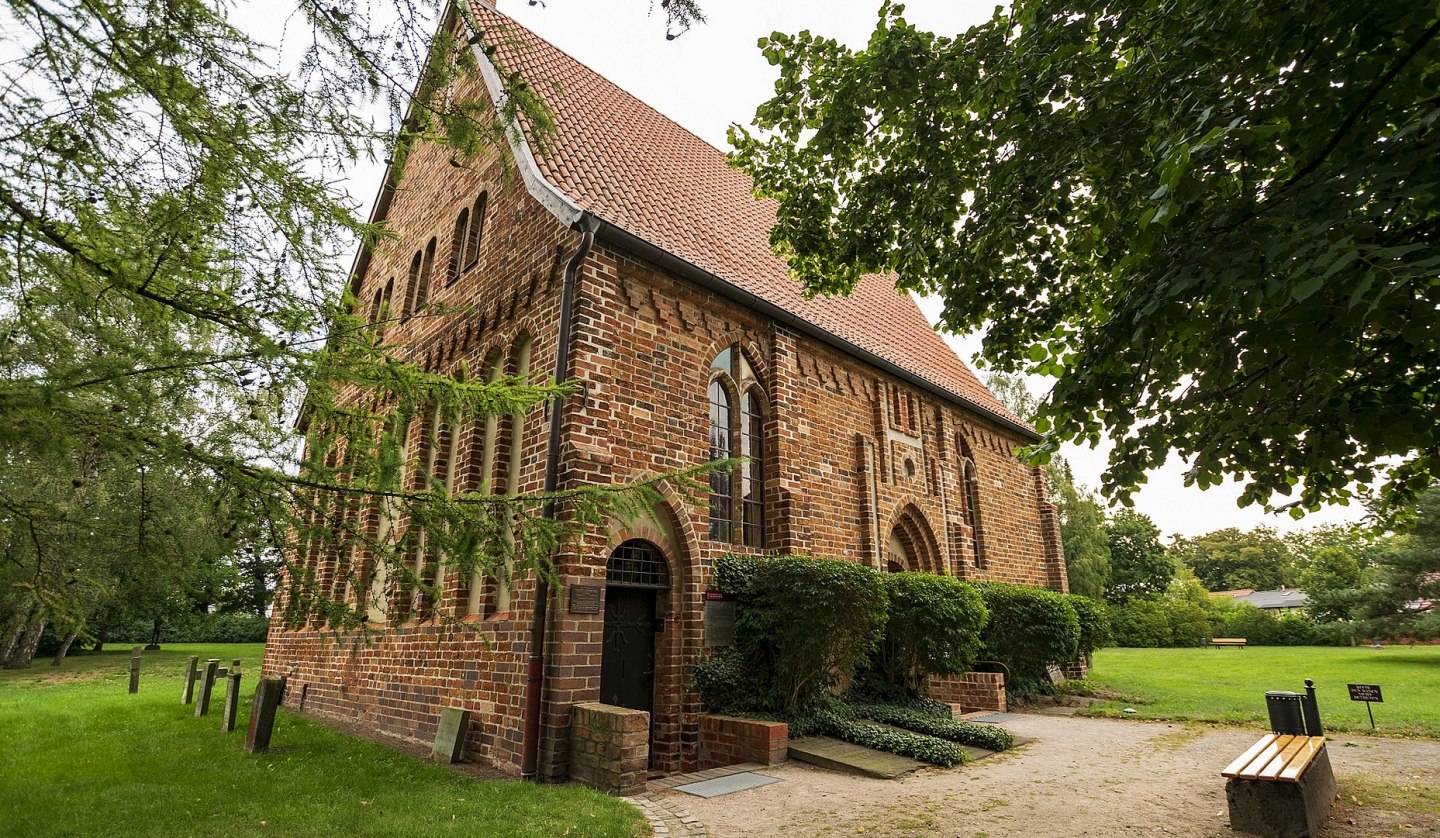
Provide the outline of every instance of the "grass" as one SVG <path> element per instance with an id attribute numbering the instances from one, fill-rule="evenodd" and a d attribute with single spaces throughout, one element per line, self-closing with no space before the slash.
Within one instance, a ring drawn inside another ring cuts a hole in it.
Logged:
<path id="1" fill-rule="evenodd" d="M 0 673 L 0 833 L 31 836 L 139 836 L 166 835 L 287 836 L 587 836 L 623 838 L 650 833 L 642 817 L 630 805 L 584 788 L 479 779 L 358 739 L 282 710 L 268 755 L 243 753 L 244 726 L 262 652 L 261 645 L 174 645 L 145 654 L 139 695 L 128 695 L 129 648 L 69 659 L 58 671 L 40 660 L 33 669 Z M 223 693 L 216 692 L 209 717 L 195 719 L 192 707 L 179 704 L 187 656 L 220 658 L 224 666 L 238 656 L 245 676 L 238 732 L 224 734 L 218 729 Z"/>
<path id="2" fill-rule="evenodd" d="M 1371 733 L 1364 703 L 1349 701 L 1347 683 L 1380 684 L 1386 702 L 1373 705 L 1377 734 L 1440 739 L 1440 646 L 1383 648 L 1275 647 L 1167 649 L 1106 649 L 1096 653 L 1086 685 L 1100 696 L 1116 696 L 1117 700 L 1099 701 L 1086 712 L 1097 715 L 1121 715 L 1124 707 L 1133 707 L 1138 718 L 1268 725 L 1264 694 L 1268 690 L 1304 691 L 1304 678 L 1314 679 L 1321 719 L 1327 732 Z"/>

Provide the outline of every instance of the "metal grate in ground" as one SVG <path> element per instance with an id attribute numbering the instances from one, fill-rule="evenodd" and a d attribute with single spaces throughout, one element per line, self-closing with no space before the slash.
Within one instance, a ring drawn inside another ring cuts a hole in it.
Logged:
<path id="1" fill-rule="evenodd" d="M 779 782 L 779 778 L 771 777 L 748 772 L 744 772 L 726 776 L 678 786 L 674 790 L 705 798 L 710 798 Z"/>

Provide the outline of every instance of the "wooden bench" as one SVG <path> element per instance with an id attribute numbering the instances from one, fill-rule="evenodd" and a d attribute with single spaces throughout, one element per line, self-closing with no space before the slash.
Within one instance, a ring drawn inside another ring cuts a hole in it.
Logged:
<path id="1" fill-rule="evenodd" d="M 1319 835 L 1336 794 L 1336 787 L 1323 736 L 1266 734 L 1220 773 L 1228 780 L 1226 788 L 1232 827 L 1235 831 L 1279 838 L 1302 838 Z"/>
<path id="2" fill-rule="evenodd" d="M 1247 638 L 1214 638 L 1209 641 L 1209 645 L 1216 647 L 1227 646 L 1243 648 L 1247 645 Z"/>

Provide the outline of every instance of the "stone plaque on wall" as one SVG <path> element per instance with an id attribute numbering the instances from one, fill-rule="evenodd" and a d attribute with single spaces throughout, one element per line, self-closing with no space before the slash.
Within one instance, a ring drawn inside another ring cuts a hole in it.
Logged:
<path id="1" fill-rule="evenodd" d="M 598 614 L 601 609 L 601 586 L 590 584 L 570 584 L 569 589 L 569 603 L 568 612 L 575 614 Z"/>
<path id="2" fill-rule="evenodd" d="M 725 647 L 733 645 L 734 641 L 737 604 L 733 597 L 719 591 L 709 590 L 705 592 L 704 635 L 704 645 L 708 647 Z"/>

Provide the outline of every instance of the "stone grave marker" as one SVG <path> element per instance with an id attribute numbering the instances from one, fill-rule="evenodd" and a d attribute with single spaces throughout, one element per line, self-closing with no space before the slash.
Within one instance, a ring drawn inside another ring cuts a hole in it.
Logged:
<path id="1" fill-rule="evenodd" d="M 129 693 L 134 694 L 138 693 L 140 673 L 142 646 L 133 646 L 130 670 Z"/>
<path id="2" fill-rule="evenodd" d="M 226 681 L 226 689 L 222 713 L 221 728 L 222 732 L 232 732 L 235 728 L 240 693 L 241 673 L 238 668 L 232 667 Z"/>
<path id="3" fill-rule="evenodd" d="M 192 701 L 196 675 L 197 673 L 198 656 L 190 656 L 187 663 L 187 667 L 181 701 L 182 704 L 190 704 Z"/>
<path id="4" fill-rule="evenodd" d="M 283 679 L 262 677 L 259 681 L 253 702 L 246 736 L 245 751 L 252 753 L 262 753 L 268 750 L 273 729 L 277 708 L 280 702 L 283 689 Z"/>
<path id="5" fill-rule="evenodd" d="M 202 674 L 202 683 L 200 693 L 195 702 L 195 717 L 202 717 L 208 714 L 212 691 L 216 680 L 216 676 L 219 659 L 208 659 Z"/>
<path id="6" fill-rule="evenodd" d="M 442 709 L 432 753 L 432 757 L 439 762 L 448 764 L 458 762 L 463 752 L 465 734 L 469 723 L 470 711 L 457 708 L 447 707 Z"/>

